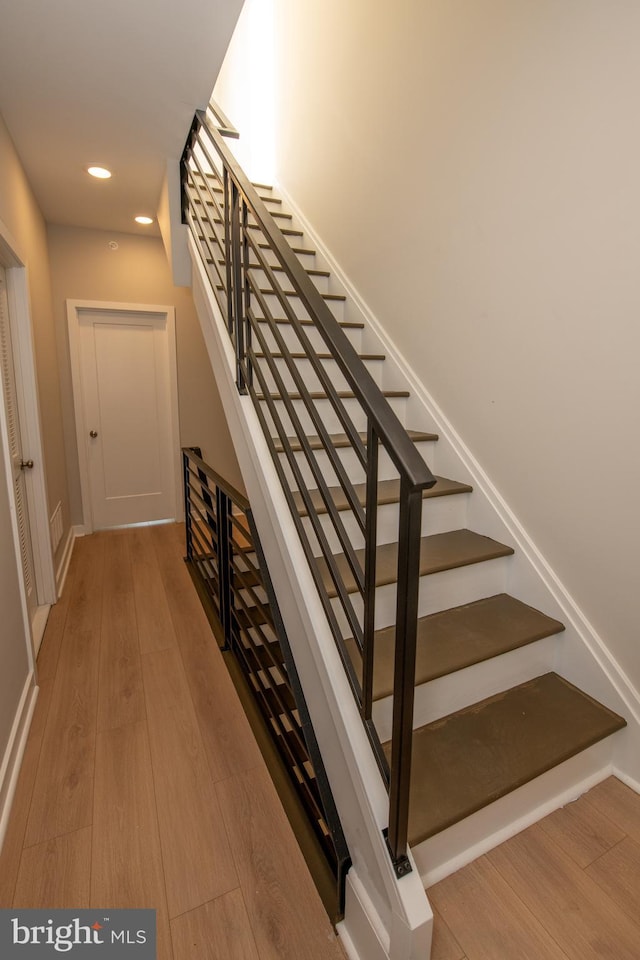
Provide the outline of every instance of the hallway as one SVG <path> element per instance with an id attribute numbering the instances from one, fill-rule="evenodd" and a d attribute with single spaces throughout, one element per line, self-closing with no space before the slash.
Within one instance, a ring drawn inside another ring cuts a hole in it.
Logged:
<path id="1" fill-rule="evenodd" d="M 182 526 L 165 525 L 99 533 L 77 541 L 63 597 L 51 612 L 38 662 L 40 690 L 0 865 L 0 907 L 147 907 L 157 909 L 158 960 L 338 960 L 343 956 L 274 789 L 182 559 Z"/>

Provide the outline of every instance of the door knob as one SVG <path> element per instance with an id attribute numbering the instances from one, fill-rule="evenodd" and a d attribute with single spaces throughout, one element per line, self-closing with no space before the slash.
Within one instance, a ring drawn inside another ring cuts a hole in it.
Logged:
<path id="1" fill-rule="evenodd" d="M 33 469 L 34 465 L 34 461 L 31 459 L 27 460 L 20 460 L 20 469 L 22 470 L 29 469 Z"/>
<path id="2" fill-rule="evenodd" d="M 95 439 L 98 435 L 97 431 L 93 430 L 91 430 L 90 433 L 90 437 Z"/>

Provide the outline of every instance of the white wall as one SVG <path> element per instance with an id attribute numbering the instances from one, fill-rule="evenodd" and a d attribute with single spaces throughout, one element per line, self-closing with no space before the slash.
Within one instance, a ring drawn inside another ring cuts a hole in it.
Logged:
<path id="1" fill-rule="evenodd" d="M 635 0 L 403 0 L 392 4 L 376 0 L 276 0 L 276 111 L 277 174 L 412 365 L 634 683 L 640 688 L 640 647 L 636 604 L 640 513 L 633 497 L 640 484 L 640 456 L 636 440 L 639 398 L 640 131 L 638 125 L 640 6 Z"/>

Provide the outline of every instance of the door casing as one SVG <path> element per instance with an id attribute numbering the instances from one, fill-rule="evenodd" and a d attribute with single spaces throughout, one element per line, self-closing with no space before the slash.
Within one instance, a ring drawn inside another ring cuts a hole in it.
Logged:
<path id="1" fill-rule="evenodd" d="M 4 223 L 0 219 L 0 263 L 5 269 L 16 379 L 18 408 L 23 449 L 26 455 L 35 462 L 27 477 L 26 489 L 38 609 L 33 625 L 29 621 L 26 605 L 26 597 L 23 598 L 25 623 L 31 661 L 34 662 L 42 637 L 49 607 L 57 601 L 57 588 L 52 551 L 44 456 L 41 432 L 34 344 L 27 277 L 26 261 L 17 242 Z M 14 537 L 21 589 L 24 593 L 22 566 L 16 517 L 13 515 Z M 0 439 L 4 444 L 9 464 L 4 405 L 0 403 Z"/>
<path id="2" fill-rule="evenodd" d="M 175 310 L 174 306 L 124 303 L 106 301 L 66 300 L 77 445 L 83 517 L 82 528 L 76 528 L 78 533 L 91 534 L 94 529 L 86 438 L 90 427 L 85 421 L 85 414 L 83 401 L 80 347 L 80 316 L 83 311 L 98 311 L 102 314 L 114 313 L 114 317 L 124 314 L 155 315 L 160 314 L 166 316 L 166 335 L 168 339 L 169 377 L 169 401 L 171 413 L 171 440 L 173 453 L 173 465 L 176 519 L 181 519 L 183 515 L 178 406 L 177 365 L 175 338 Z"/>

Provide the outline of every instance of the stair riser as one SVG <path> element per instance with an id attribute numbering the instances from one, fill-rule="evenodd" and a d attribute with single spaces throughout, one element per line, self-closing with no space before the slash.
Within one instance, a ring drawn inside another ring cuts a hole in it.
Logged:
<path id="1" fill-rule="evenodd" d="M 251 274 L 256 280 L 260 289 L 268 289 L 271 285 L 271 281 L 264 270 L 256 268 L 251 270 Z M 329 278 L 325 276 L 310 275 L 309 278 L 320 293 L 329 293 Z M 276 271 L 274 276 L 277 283 L 285 289 L 291 289 L 291 282 L 285 273 L 281 271 Z"/>
<path id="2" fill-rule="evenodd" d="M 319 377 L 308 360 L 296 359 L 296 366 L 306 387 L 313 391 L 323 390 Z M 328 374 L 332 385 L 339 391 L 348 390 L 349 386 L 346 379 L 334 361 L 323 360 L 322 363 Z M 288 391 L 294 392 L 297 388 L 292 375 L 284 359 L 275 359 L 278 371 L 284 382 Z M 382 368 L 382 361 L 365 361 L 365 365 L 378 386 L 381 386 Z M 266 359 L 260 359 L 260 366 L 266 377 L 271 389 L 275 391 L 275 379 L 270 370 Z"/>
<path id="3" fill-rule="evenodd" d="M 419 617 L 484 598 L 502 592 L 506 581 L 509 557 L 491 560 L 437 573 L 422 577 L 420 583 L 418 613 Z M 396 618 L 396 587 L 394 583 L 376 588 L 376 605 L 375 628 L 380 629 L 394 623 Z M 345 638 L 352 635 L 338 600 L 334 599 L 332 603 Z M 362 602 L 360 597 L 354 594 L 351 599 L 354 608 L 362 623 Z"/>
<path id="4" fill-rule="evenodd" d="M 303 239 L 302 243 L 291 243 L 290 246 L 295 247 L 299 250 L 303 250 L 302 254 L 299 251 L 296 255 L 300 261 L 303 268 L 308 268 L 312 269 L 316 266 L 315 262 L 316 256 L 315 251 L 311 250 L 308 251 L 304 250 L 305 245 Z M 271 266 L 278 266 L 280 262 L 275 252 L 267 248 L 260 248 L 260 253 Z M 250 261 L 252 265 L 257 266 L 257 259 L 252 251 Z"/>
<path id="5" fill-rule="evenodd" d="M 523 683 L 549 671 L 553 668 L 555 652 L 558 638 L 554 636 L 533 643 L 416 687 L 413 725 L 415 729 L 518 684 Z M 374 704 L 373 719 L 382 742 L 391 739 L 393 697 L 388 697 Z"/>
<path id="6" fill-rule="evenodd" d="M 292 353 L 305 352 L 296 333 L 290 324 L 286 323 L 277 324 L 278 332 L 286 346 Z M 308 339 L 313 349 L 320 353 L 328 351 L 326 345 L 317 329 L 312 326 L 304 325 L 303 330 L 304 334 Z M 344 327 L 343 331 L 356 351 L 361 352 L 362 338 L 362 329 L 357 327 Z M 260 330 L 265 338 L 268 349 L 274 352 L 280 352 L 279 346 L 266 322 L 260 322 Z M 254 346 L 257 352 L 261 352 L 259 342 L 255 339 Z"/>
<path id="7" fill-rule="evenodd" d="M 422 535 L 436 534 L 465 527 L 467 493 L 453 496 L 434 498 L 423 503 L 422 522 Z M 377 544 L 397 542 L 398 538 L 399 508 L 397 503 L 379 505 L 377 517 Z M 350 541 L 356 549 L 364 546 L 364 540 L 354 516 L 350 510 L 344 510 L 339 514 Z M 320 518 L 323 530 L 334 553 L 340 553 L 344 549 L 339 541 L 333 525 L 327 515 L 323 514 Z M 312 522 L 306 517 L 302 519 L 311 539 L 312 531 Z"/>
<path id="8" fill-rule="evenodd" d="M 555 810 L 574 800 L 610 774 L 616 737 L 608 737 L 451 827 L 413 847 L 412 853 L 422 880 L 426 887 L 438 882 Z"/>
<path id="9" fill-rule="evenodd" d="M 364 482 L 365 478 L 365 473 L 359 459 L 353 449 L 348 447 L 340 447 L 336 449 L 348 477 L 355 483 Z M 398 473 L 385 450 L 380 450 L 378 478 L 382 480 L 397 478 Z M 331 479 L 334 475 L 330 460 L 325 451 L 321 450 L 314 450 L 314 455 L 325 478 L 331 485 L 335 485 Z M 294 455 L 309 488 L 313 488 L 317 486 L 312 477 L 305 455 L 302 451 L 297 451 Z M 424 441 L 416 444 L 416 448 L 421 452 L 427 463 L 433 464 L 434 441 Z M 281 453 L 281 459 L 285 459 L 285 455 Z"/>
<path id="10" fill-rule="evenodd" d="M 284 308 L 279 298 L 271 293 L 265 293 L 264 298 L 267 307 L 273 317 L 284 317 Z M 289 296 L 285 299 L 294 311 L 296 316 L 301 319 L 308 319 L 308 314 L 304 306 L 297 296 Z M 339 321 L 344 320 L 344 302 L 340 300 L 325 301 L 328 308 L 335 318 Z M 255 307 L 256 314 L 261 313 L 258 302 L 256 300 Z"/>
<path id="11" fill-rule="evenodd" d="M 322 422 L 329 433 L 337 433 L 343 430 L 341 423 L 330 401 L 325 399 L 315 400 L 314 404 L 320 415 Z M 364 431 L 366 427 L 366 418 L 364 412 L 355 398 L 347 398 L 342 401 L 347 414 L 357 431 Z M 302 400 L 293 400 L 294 412 L 299 419 L 306 434 L 316 434 L 316 428 Z M 288 437 L 296 435 L 289 418 L 283 401 L 276 399 L 275 404 Z M 389 403 L 402 423 L 403 423 L 406 403 L 406 398 L 389 398 Z M 264 407 L 267 401 L 262 401 Z"/>

